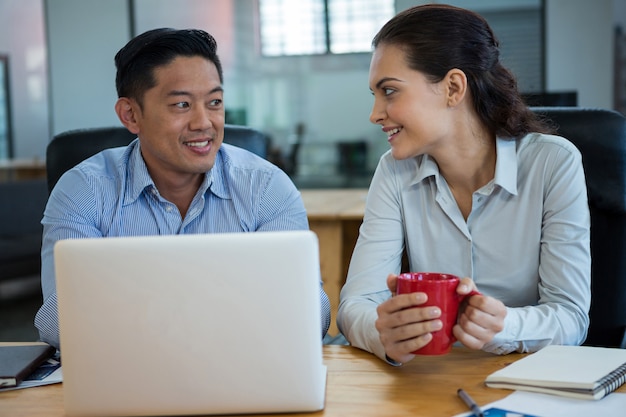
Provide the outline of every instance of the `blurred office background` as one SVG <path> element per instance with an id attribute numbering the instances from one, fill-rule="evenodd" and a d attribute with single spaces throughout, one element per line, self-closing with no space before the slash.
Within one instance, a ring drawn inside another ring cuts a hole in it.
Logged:
<path id="1" fill-rule="evenodd" d="M 271 135 L 274 147 L 286 155 L 297 137 L 306 144 L 300 170 L 313 174 L 333 168 L 324 159 L 338 160 L 338 147 L 326 145 L 342 142 L 366 142 L 368 149 L 367 169 L 372 169 L 387 144 L 378 127 L 370 124 L 368 118 L 372 100 L 368 87 L 369 51 L 354 53 L 330 53 L 313 50 L 304 55 L 267 56 L 262 54 L 261 30 L 281 19 L 260 21 L 259 3 L 278 3 L 278 10 L 300 7 L 291 17 L 299 31 L 305 31 L 303 23 L 315 7 L 308 9 L 305 4 L 325 1 L 210 0 L 0 0 L 0 55 L 4 58 L 0 81 L 7 91 L 1 96 L 0 123 L 10 122 L 8 135 L 0 149 L 0 158 L 44 158 L 46 146 L 52 135 L 71 129 L 119 124 L 113 110 L 115 100 L 113 55 L 134 35 L 155 27 L 167 26 L 179 28 L 194 27 L 205 29 L 216 37 L 225 72 L 226 105 L 231 121 L 250 125 Z M 624 30 L 626 23 L 626 0 L 467 0 L 448 2 L 476 10 L 488 18 L 500 39 L 505 63 L 514 70 L 524 93 L 574 93 L 577 105 L 625 110 Z M 350 21 L 350 13 L 366 15 L 371 25 L 360 30 L 368 41 L 389 15 L 423 1 L 397 0 L 385 1 L 347 0 L 328 0 L 329 4 L 345 4 L 349 14 L 340 18 Z M 285 54 L 299 53 L 285 50 Z"/>
<path id="2" fill-rule="evenodd" d="M 249 125 L 270 135 L 276 158 L 288 158 L 296 143 L 300 143 L 295 181 L 301 187 L 366 186 L 379 156 L 388 148 L 385 136 L 368 119 L 372 101 L 368 83 L 371 37 L 392 14 L 424 1 L 394 0 L 0 0 L 0 160 L 45 161 L 45 149 L 52 136 L 71 129 L 120 125 L 112 108 L 116 101 L 114 55 L 132 36 L 156 27 L 201 28 L 215 36 L 224 68 L 226 113 L 230 122 Z M 445 2 L 476 10 L 488 19 L 500 40 L 503 60 L 517 75 L 520 88 L 536 104 L 551 103 L 615 109 L 626 114 L 626 0 L 452 0 Z M 0 340 L 26 340 L 33 337 L 32 316 L 39 303 L 38 276 L 18 283 L 0 283 Z M 330 33 L 330 38 L 297 38 L 306 34 L 309 23 L 321 14 L 321 34 Z M 355 182 L 337 181 L 347 175 L 355 176 Z"/>

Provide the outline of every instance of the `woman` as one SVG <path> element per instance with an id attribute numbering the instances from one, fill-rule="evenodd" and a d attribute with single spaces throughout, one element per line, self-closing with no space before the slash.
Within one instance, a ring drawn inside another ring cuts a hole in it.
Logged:
<path id="1" fill-rule="evenodd" d="M 424 293 L 394 295 L 395 281 L 405 252 L 410 270 L 444 272 L 464 277 L 456 292 L 464 294 L 476 287 L 483 295 L 470 298 L 454 329 L 455 337 L 465 346 L 499 354 L 534 351 L 550 344 L 579 344 L 584 341 L 589 321 L 590 287 L 589 210 L 580 153 L 570 142 L 551 133 L 522 101 L 514 77 L 499 61 L 498 43 L 486 21 L 474 12 L 445 5 L 424 5 L 397 14 L 374 37 L 369 84 L 375 98 L 370 121 L 381 126 L 392 149 L 381 157 L 370 187 L 364 219 L 341 296 L 338 318 L 339 329 L 352 345 L 371 352 L 393 364 L 412 360 L 413 352 L 431 341 L 431 333 L 441 327 L 439 308 L 408 308 L 426 302 Z"/>

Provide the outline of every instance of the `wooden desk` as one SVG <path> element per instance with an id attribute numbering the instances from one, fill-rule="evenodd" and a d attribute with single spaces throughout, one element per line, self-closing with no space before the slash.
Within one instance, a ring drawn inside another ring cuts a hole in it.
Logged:
<path id="1" fill-rule="evenodd" d="M 9 181 L 27 179 L 42 178 L 46 178 L 46 167 L 45 162 L 37 159 L 15 159 L 11 160 L 0 160 L 0 181 Z"/>
<path id="2" fill-rule="evenodd" d="M 304 189 L 301 193 L 308 217 L 310 229 L 317 234 L 320 246 L 320 252 L 321 272 L 325 290 L 329 297 L 332 317 L 329 335 L 336 335 L 338 331 L 336 324 L 336 318 L 339 301 L 339 293 L 345 281 L 351 256 L 356 242 L 364 214 L 367 189 Z"/>
<path id="3" fill-rule="evenodd" d="M 425 416 L 430 417 L 449 416 L 468 411 L 456 394 L 457 388 L 464 388 L 481 406 L 508 396 L 512 391 L 484 387 L 483 381 L 487 375 L 523 357 L 522 353 L 498 356 L 479 351 L 473 351 L 463 348 L 454 348 L 451 354 L 439 357 L 420 357 L 401 367 L 392 367 L 370 354 L 349 346 L 329 345 L 324 347 L 324 361 L 328 368 L 325 410 L 316 413 L 296 414 L 280 414 L 275 417 L 299 416 L 356 417 L 408 416 L 415 417 Z M 64 417 L 62 384 L 46 386 L 5 392 L 0 392 L 1 416 L 22 417 Z M 616 391 L 626 393 L 626 384 Z"/>

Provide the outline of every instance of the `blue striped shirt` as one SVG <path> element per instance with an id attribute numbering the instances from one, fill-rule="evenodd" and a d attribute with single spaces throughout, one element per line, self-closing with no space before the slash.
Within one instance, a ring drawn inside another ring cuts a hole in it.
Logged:
<path id="1" fill-rule="evenodd" d="M 305 209 L 299 192 L 285 173 L 267 161 L 245 150 L 223 143 L 217 154 L 214 167 L 207 173 L 184 218 L 174 204 L 161 197 L 141 156 L 139 140 L 135 140 L 127 147 L 108 149 L 84 161 L 63 175 L 51 193 L 43 218 L 42 271 L 41 277 L 44 302 L 34 319 L 42 340 L 59 348 L 59 338 L 53 252 L 53 246 L 59 240 L 71 238 L 207 233 L 218 233 L 293 230 L 308 230 L 308 222 Z M 326 294 L 320 284 L 322 336 L 327 332 L 330 322 L 330 305 Z"/>

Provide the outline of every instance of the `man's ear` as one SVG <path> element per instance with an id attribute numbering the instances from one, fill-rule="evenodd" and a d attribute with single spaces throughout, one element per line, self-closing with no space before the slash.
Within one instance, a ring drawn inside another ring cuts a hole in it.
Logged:
<path id="1" fill-rule="evenodd" d="M 118 117 L 121 122 L 131 133 L 135 134 L 139 134 L 139 125 L 137 122 L 137 112 L 140 111 L 138 105 L 135 101 L 125 97 L 120 97 L 117 101 L 115 105 L 115 111 Z"/>
<path id="2" fill-rule="evenodd" d="M 463 101 L 463 100 L 467 95 L 467 78 L 464 72 L 453 67 L 446 75 L 444 79 L 446 88 L 448 102 L 448 106 L 452 107 L 456 106 Z"/>

